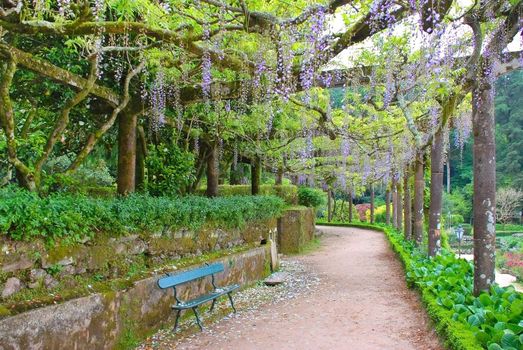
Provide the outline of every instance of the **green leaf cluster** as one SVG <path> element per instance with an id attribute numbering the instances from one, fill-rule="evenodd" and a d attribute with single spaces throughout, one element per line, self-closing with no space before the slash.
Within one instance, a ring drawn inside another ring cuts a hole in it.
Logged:
<path id="1" fill-rule="evenodd" d="M 317 208 L 325 203 L 325 194 L 320 190 L 315 188 L 305 187 L 300 187 L 298 190 L 298 204 L 309 207 Z"/>

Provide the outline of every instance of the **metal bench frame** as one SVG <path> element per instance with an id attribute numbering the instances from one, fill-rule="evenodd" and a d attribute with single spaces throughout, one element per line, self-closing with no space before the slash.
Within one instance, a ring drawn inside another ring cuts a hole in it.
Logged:
<path id="1" fill-rule="evenodd" d="M 213 301 L 209 312 L 213 311 L 216 301 L 220 296 L 227 295 L 234 313 L 236 312 L 231 293 L 240 287 L 236 284 L 223 287 L 218 287 L 215 283 L 215 274 L 224 271 L 224 267 L 223 263 L 216 263 L 211 265 L 206 264 L 206 266 L 191 270 L 186 271 L 176 274 L 167 274 L 157 281 L 159 288 L 164 289 L 173 288 L 173 294 L 177 304 L 172 305 L 172 309 L 177 311 L 173 332 L 176 331 L 182 310 L 192 309 L 200 330 L 204 330 L 197 310 L 198 306 L 210 301 Z M 196 298 L 187 301 L 183 301 L 178 298 L 176 287 L 183 284 L 206 277 L 211 275 L 211 282 L 213 289 L 210 293 L 202 295 Z"/>

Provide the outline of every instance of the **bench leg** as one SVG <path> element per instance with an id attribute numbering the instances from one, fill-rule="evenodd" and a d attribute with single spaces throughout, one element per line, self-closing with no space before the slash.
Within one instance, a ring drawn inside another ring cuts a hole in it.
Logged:
<path id="1" fill-rule="evenodd" d="M 181 312 L 180 308 L 179 310 L 178 308 L 176 317 L 175 322 L 175 324 L 173 330 L 173 332 L 177 332 L 176 331 L 178 324 Z"/>
<path id="2" fill-rule="evenodd" d="M 227 293 L 228 297 L 230 301 L 231 306 L 234 312 L 235 314 L 236 312 L 236 311 L 233 301 L 231 294 L 232 293 Z"/>
<path id="3" fill-rule="evenodd" d="M 209 312 L 212 312 L 214 308 L 216 301 L 216 299 L 213 299 L 212 304 L 209 310 Z"/>
<path id="4" fill-rule="evenodd" d="M 198 325 L 201 331 L 203 331 L 203 326 L 202 328 L 201 322 L 199 318 L 199 316 L 197 312 L 197 307 L 193 307 L 192 309 L 195 315 L 197 322 Z"/>

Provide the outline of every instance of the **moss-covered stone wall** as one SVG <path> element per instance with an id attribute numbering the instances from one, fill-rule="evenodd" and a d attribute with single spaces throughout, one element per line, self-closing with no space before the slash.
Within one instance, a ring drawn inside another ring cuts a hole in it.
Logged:
<path id="1" fill-rule="evenodd" d="M 281 218 L 278 219 L 278 251 L 285 254 L 301 252 L 305 245 L 314 238 L 315 222 L 314 210 L 315 209 L 301 206 L 296 206 L 285 210 Z"/>
<path id="2" fill-rule="evenodd" d="M 172 290 L 160 290 L 157 285 L 158 276 L 136 282 L 132 287 L 122 291 L 99 293 L 58 304 L 33 310 L 0 320 L 0 347 L 4 350 L 25 349 L 114 349 L 127 334 L 131 333 L 138 338 L 143 337 L 167 322 L 172 322 L 173 313 L 170 306 L 173 302 Z M 219 259 L 225 266 L 225 271 L 216 275 L 216 283 L 221 286 L 236 283 L 245 285 L 265 277 L 270 271 L 270 247 L 267 245 Z M 178 290 L 182 298 L 189 298 L 198 295 L 211 288 L 210 279 L 203 279 L 186 285 Z"/>
<path id="3" fill-rule="evenodd" d="M 146 269 L 181 259 L 202 256 L 208 253 L 238 247 L 258 245 L 276 231 L 277 223 L 276 218 L 262 221 L 250 222 L 240 228 L 222 229 L 208 224 L 197 231 L 185 230 L 168 231 L 142 235 L 136 234 L 118 237 L 109 237 L 101 234 L 83 244 L 48 246 L 42 241 L 24 242 L 10 240 L 4 237 L 0 239 L 0 318 L 5 314 L 1 310 L 2 305 L 11 308 L 20 301 L 25 301 L 25 295 L 50 295 L 58 291 L 68 291 L 82 287 L 80 284 L 93 277 L 101 281 L 106 281 L 127 276 L 137 269 Z"/>

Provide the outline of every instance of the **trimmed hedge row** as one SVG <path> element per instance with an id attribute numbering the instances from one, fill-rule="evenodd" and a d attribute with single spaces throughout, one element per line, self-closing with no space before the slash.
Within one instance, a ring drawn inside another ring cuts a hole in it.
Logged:
<path id="1" fill-rule="evenodd" d="M 0 235 L 5 235 L 15 240 L 30 240 L 34 238 L 44 238 L 50 243 L 59 239 L 66 239 L 73 242 L 78 242 L 99 232 L 115 235 L 137 232 L 150 233 L 182 228 L 195 229 L 207 224 L 229 227 L 240 227 L 246 222 L 267 219 L 280 216 L 285 204 L 283 200 L 274 196 L 239 196 L 210 199 L 198 196 L 177 198 L 165 197 L 154 197 L 136 194 L 125 198 L 96 198 L 67 194 L 55 194 L 45 197 L 14 187 L 0 188 Z"/>
<path id="2" fill-rule="evenodd" d="M 346 224 L 334 224 L 322 223 L 323 225 L 365 228 L 384 232 L 405 267 L 407 281 L 410 287 L 416 287 L 420 292 L 422 300 L 430 316 L 435 323 L 437 332 L 444 337 L 446 344 L 450 349 L 459 350 L 470 350 L 485 349 L 492 350 L 507 349 L 514 350 L 523 349 L 523 296 L 512 287 L 502 288 L 496 285 L 491 288 L 490 294 L 483 293 L 478 297 L 472 296 L 473 284 L 473 275 L 472 264 L 462 259 L 458 259 L 454 254 L 445 251 L 440 255 L 434 258 L 429 258 L 415 248 L 411 242 L 405 240 L 403 234 L 389 227 L 364 223 Z"/>
<path id="3" fill-rule="evenodd" d="M 291 185 L 269 185 L 260 185 L 260 190 L 259 195 L 268 195 L 277 196 L 283 199 L 287 204 L 294 205 L 298 204 L 298 190 L 297 186 Z M 251 195 L 251 185 L 219 185 L 218 192 L 219 197 L 241 196 L 246 196 Z M 205 188 L 200 188 L 202 189 L 197 190 L 197 194 L 204 195 L 205 191 Z"/>

